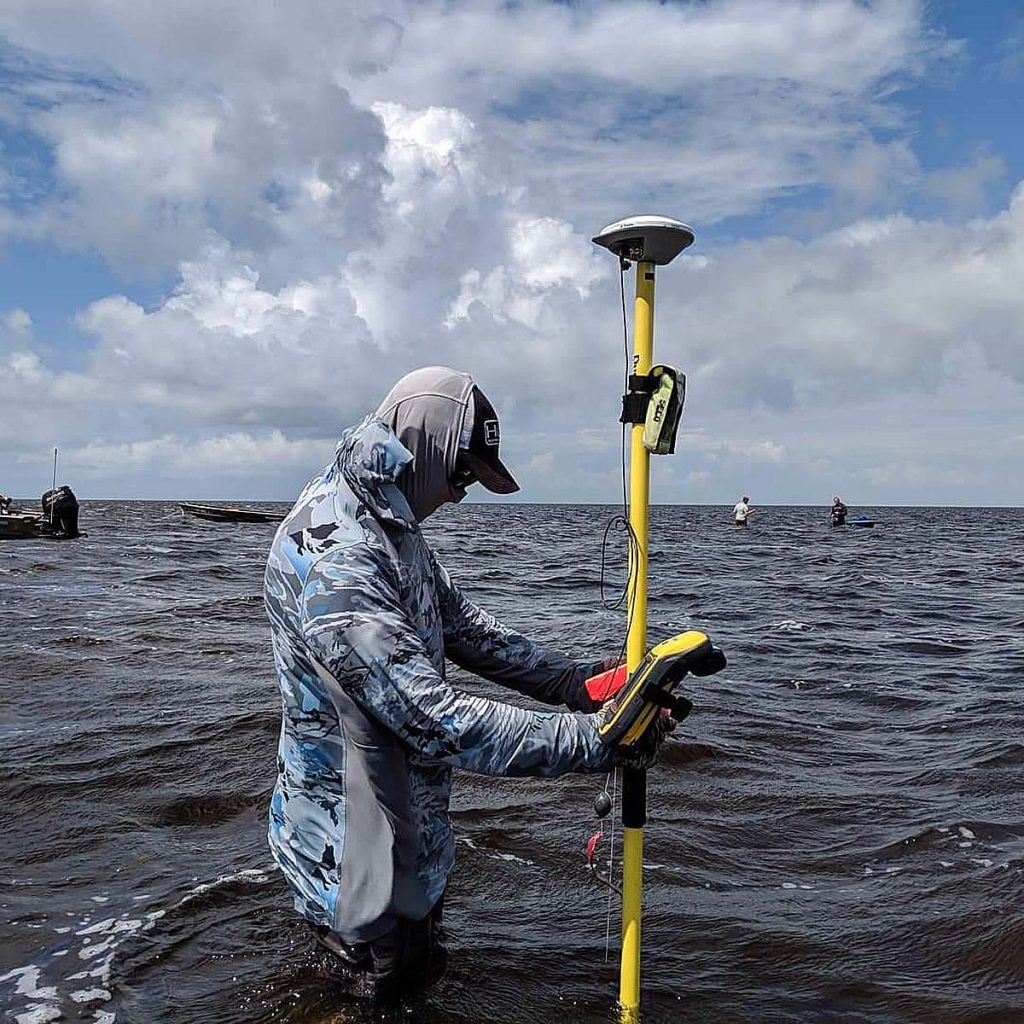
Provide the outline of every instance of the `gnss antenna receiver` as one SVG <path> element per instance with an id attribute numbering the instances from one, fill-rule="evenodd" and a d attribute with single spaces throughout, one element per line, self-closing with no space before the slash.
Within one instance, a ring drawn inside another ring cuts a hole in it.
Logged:
<path id="1" fill-rule="evenodd" d="M 592 239 L 594 243 L 609 249 L 622 260 L 634 263 L 648 262 L 657 266 L 667 265 L 684 250 L 694 243 L 695 237 L 693 230 L 683 222 L 663 216 L 646 215 L 627 218 L 606 226 Z"/>

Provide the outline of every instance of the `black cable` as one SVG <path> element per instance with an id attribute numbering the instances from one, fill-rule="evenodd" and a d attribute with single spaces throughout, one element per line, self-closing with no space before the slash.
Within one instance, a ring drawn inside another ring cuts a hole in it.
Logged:
<path id="1" fill-rule="evenodd" d="M 629 381 L 630 361 L 628 337 L 628 323 L 624 282 L 628 264 L 624 259 L 620 263 L 620 291 L 623 329 L 624 359 L 624 378 L 623 393 L 626 394 L 629 390 Z M 621 426 L 621 464 L 623 516 L 628 519 L 628 508 L 625 449 L 626 451 L 626 425 L 624 422 Z"/>
<path id="2" fill-rule="evenodd" d="M 629 595 L 626 619 L 626 630 L 617 661 L 619 665 L 625 661 L 629 637 L 634 617 L 636 597 L 635 574 L 639 572 L 641 553 L 639 541 L 629 520 L 626 457 L 626 426 L 624 422 L 621 429 L 620 460 L 622 487 L 622 512 L 612 517 L 606 525 L 602 541 L 601 554 L 600 594 L 602 605 L 609 610 L 617 610 L 622 607 Z M 621 591 L 613 601 L 609 601 L 605 593 L 609 537 L 613 531 L 626 534 L 627 548 L 627 570 L 625 583 Z M 620 290 L 623 330 L 624 360 L 624 375 L 623 394 L 629 391 L 630 359 L 628 333 L 628 322 L 625 292 L 625 274 L 630 265 L 623 259 L 620 263 Z M 609 899 L 612 891 L 622 897 L 622 889 L 614 880 L 614 845 L 609 857 L 609 871 L 606 877 L 591 859 L 588 865 L 594 878 L 609 889 Z"/>
<path id="3" fill-rule="evenodd" d="M 622 513 L 611 518 L 607 524 L 603 536 L 601 554 L 600 594 L 602 605 L 609 610 L 617 610 L 623 607 L 629 594 L 625 637 L 618 659 L 620 663 L 624 660 L 635 610 L 636 588 L 631 586 L 640 568 L 641 551 L 639 541 L 629 520 L 626 460 L 626 426 L 624 422 L 621 431 L 620 462 L 622 485 Z M 627 577 L 622 590 L 613 601 L 609 601 L 605 594 L 608 540 L 612 531 L 626 534 L 627 546 Z M 624 259 L 620 264 L 620 291 L 623 331 L 624 357 L 624 393 L 629 390 L 630 360 L 628 334 L 628 321 L 625 291 L 625 275 L 629 265 Z"/>

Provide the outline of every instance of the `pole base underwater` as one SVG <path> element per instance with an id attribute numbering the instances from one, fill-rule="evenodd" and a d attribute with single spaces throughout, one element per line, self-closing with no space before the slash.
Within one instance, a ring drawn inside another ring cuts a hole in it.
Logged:
<path id="1" fill-rule="evenodd" d="M 640 994 L 640 976 L 643 848 L 644 838 L 643 826 L 645 813 L 637 826 L 626 826 L 623 830 L 622 948 L 621 954 L 623 967 L 620 978 L 619 1006 L 623 1022 L 638 1021 Z M 645 811 L 646 795 L 646 775 L 644 771 L 626 769 L 623 780 L 623 818 L 631 788 L 634 800 L 638 798 L 643 806 L 634 810 Z"/>

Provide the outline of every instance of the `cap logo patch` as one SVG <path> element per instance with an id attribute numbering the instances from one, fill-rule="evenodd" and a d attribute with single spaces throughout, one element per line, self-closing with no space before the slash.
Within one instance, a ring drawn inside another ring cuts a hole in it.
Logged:
<path id="1" fill-rule="evenodd" d="M 484 443 L 489 446 L 498 446 L 500 442 L 500 433 L 499 422 L 495 419 L 484 420 L 483 426 L 484 438 Z"/>

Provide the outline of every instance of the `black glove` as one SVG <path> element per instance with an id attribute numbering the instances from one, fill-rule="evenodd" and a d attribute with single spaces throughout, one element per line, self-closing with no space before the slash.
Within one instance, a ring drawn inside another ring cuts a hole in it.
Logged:
<path id="1" fill-rule="evenodd" d="M 676 727 L 676 721 L 665 713 L 659 713 L 641 738 L 632 745 L 615 747 L 614 757 L 616 764 L 620 766 L 647 770 L 657 762 L 660 748 L 665 739 Z M 616 701 L 613 699 L 606 702 L 600 709 L 598 721 L 602 724 L 611 719 L 617 708 Z"/>

